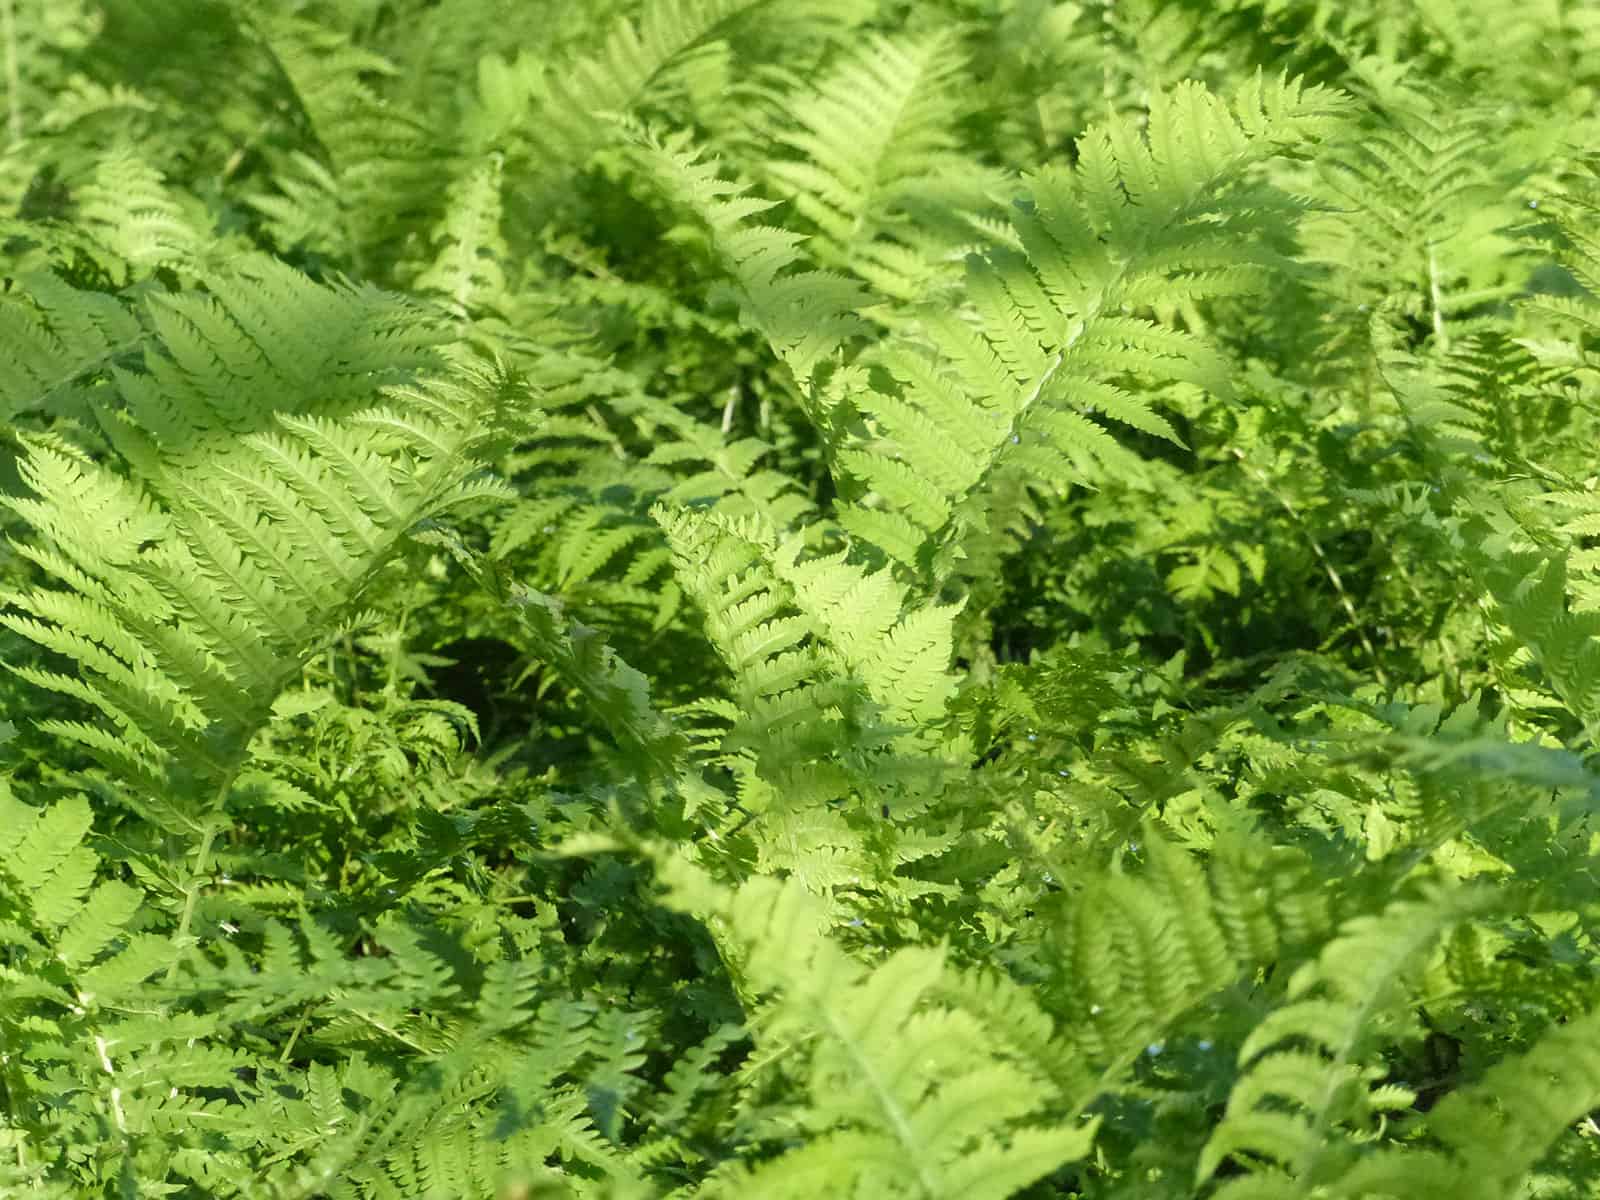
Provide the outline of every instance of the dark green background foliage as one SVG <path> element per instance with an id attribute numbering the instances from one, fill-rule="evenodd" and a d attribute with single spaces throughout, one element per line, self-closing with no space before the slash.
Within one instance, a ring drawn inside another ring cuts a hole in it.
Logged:
<path id="1" fill-rule="evenodd" d="M 1600 7 L 1587 0 L 583 0 L 0 0 L 0 1138 L 0 1194 L 37 1197 L 640 1198 L 1471 1200 L 1600 1196 L 1600 745 Z"/>

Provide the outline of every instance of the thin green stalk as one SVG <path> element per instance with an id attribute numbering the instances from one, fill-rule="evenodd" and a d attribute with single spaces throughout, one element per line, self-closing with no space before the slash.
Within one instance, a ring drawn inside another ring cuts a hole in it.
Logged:
<path id="1" fill-rule="evenodd" d="M 1443 309 L 1443 297 L 1438 265 L 1434 246 L 1430 243 L 1428 250 L 1428 266 L 1432 323 L 1436 348 L 1441 352 L 1448 352 L 1450 344 L 1445 325 Z"/>
<path id="2" fill-rule="evenodd" d="M 1290 500 L 1275 488 L 1269 479 L 1251 465 L 1239 449 L 1231 447 L 1231 452 L 1247 474 L 1282 506 L 1298 526 L 1333 586 L 1353 629 L 1371 661 L 1375 675 L 1381 686 L 1387 690 L 1389 683 L 1376 648 L 1369 637 L 1337 570 L 1305 520 Z"/>
<path id="3" fill-rule="evenodd" d="M 15 0 L 0 0 L 0 38 L 4 44 L 4 67 L 7 91 L 7 125 L 9 146 L 15 148 L 23 142 L 23 126 L 21 100 L 20 59 L 15 4 Z"/>
<path id="4" fill-rule="evenodd" d="M 221 826 L 214 823 L 207 826 L 196 852 L 194 868 L 185 883 L 185 901 L 174 940 L 180 951 L 187 940 L 200 888 L 210 864 L 209 860 L 215 838 Z M 166 973 L 166 978 L 169 982 L 174 978 L 180 959 L 175 956 Z"/>

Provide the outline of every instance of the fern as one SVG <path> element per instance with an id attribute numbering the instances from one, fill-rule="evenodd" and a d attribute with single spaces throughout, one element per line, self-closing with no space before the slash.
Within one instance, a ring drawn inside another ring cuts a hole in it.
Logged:
<path id="1" fill-rule="evenodd" d="M 1267 1016 L 1239 1051 L 1249 1070 L 1230 1094 L 1227 1112 L 1199 1162 L 1199 1178 L 1204 1182 L 1229 1155 L 1273 1163 L 1252 1176 L 1229 1180 L 1216 1190 L 1219 1197 L 1306 1195 L 1337 1177 L 1349 1160 L 1351 1147 L 1336 1131 L 1348 1126 L 1350 1143 L 1362 1139 L 1376 1115 L 1406 1106 L 1413 1097 L 1399 1085 L 1373 1086 L 1383 1073 L 1368 1060 L 1375 1036 L 1396 1037 L 1406 1019 L 1401 1009 L 1406 973 L 1418 970 L 1422 956 L 1455 924 L 1486 910 L 1486 898 L 1469 891 L 1442 891 L 1419 901 L 1399 900 L 1379 917 L 1356 919 L 1290 982 L 1289 1003 Z"/>
<path id="2" fill-rule="evenodd" d="M 279 417 L 279 432 L 251 434 L 197 466 L 165 467 L 156 477 L 165 505 L 138 483 L 88 459 L 38 445 L 21 465 L 31 495 L 7 502 L 41 536 L 17 550 L 57 583 L 8 594 L 5 625 L 77 665 L 83 676 L 24 665 L 17 672 L 36 685 L 74 696 L 97 711 L 103 722 L 50 721 L 50 731 L 81 744 L 120 773 L 156 784 L 176 768 L 190 781 L 178 790 L 192 799 L 230 779 L 277 694 L 324 638 L 335 632 L 414 524 L 460 504 L 503 494 L 494 484 L 475 478 L 470 448 L 483 437 L 470 391 L 413 393 L 407 408 L 371 409 L 341 425 L 322 418 Z M 305 574 L 305 562 L 318 563 L 319 576 Z"/>
<path id="3" fill-rule="evenodd" d="M 846 339 L 866 329 L 854 312 L 863 295 L 858 285 L 836 273 L 810 269 L 791 270 L 800 260 L 801 236 L 776 226 L 749 224 L 747 219 L 772 207 L 772 203 L 747 196 L 749 188 L 720 179 L 716 163 L 703 160 L 682 136 L 665 141 L 645 135 L 638 149 L 646 166 L 677 202 L 695 212 L 708 231 L 711 246 L 736 281 L 737 297 L 744 319 L 763 335 L 803 392 L 809 389 L 819 366 Z"/>
<path id="4" fill-rule="evenodd" d="M 274 238 L 285 248 L 303 244 L 339 256 L 363 255 L 404 233 L 414 208 L 431 200 L 439 161 L 424 121 L 375 93 L 362 80 L 363 75 L 386 75 L 396 70 L 386 59 L 357 47 L 337 31 L 296 15 L 265 14 L 255 22 L 254 32 L 267 47 L 311 133 L 315 152 L 294 151 L 275 173 L 273 193 L 257 193 L 251 203 L 267 216 Z"/>
<path id="5" fill-rule="evenodd" d="M 51 273 L 43 272 L 23 277 L 22 287 L 0 299 L 0 334 L 11 349 L 10 369 L 3 378 L 5 416 L 8 424 L 20 417 L 46 413 L 87 417 L 91 398 L 88 384 L 117 361 L 140 350 L 145 336 L 137 318 L 113 296 L 79 292 Z"/>
<path id="6" fill-rule="evenodd" d="M 1044 1128 L 1028 1122 L 1051 1098 L 1052 1089 L 1025 1058 L 1004 1052 L 1005 1028 L 988 1029 L 969 1013 L 937 1003 L 938 988 L 959 986 L 937 950 L 906 949 L 866 972 L 818 932 L 818 912 L 800 888 L 761 878 L 724 897 L 682 863 L 663 862 L 661 866 L 675 903 L 710 918 L 752 996 L 775 993 L 757 1011 L 758 1037 L 791 1056 L 800 1047 L 814 1091 L 805 1145 L 717 1183 L 712 1195 L 751 1189 L 774 1195 L 811 1195 L 819 1185 L 918 1197 L 1004 1196 L 1089 1151 L 1095 1126 Z"/>
<path id="7" fill-rule="evenodd" d="M 957 41 L 947 33 L 911 40 L 871 39 L 839 63 L 812 89 L 793 83 L 772 101 L 789 115 L 770 140 L 800 157 L 769 161 L 763 173 L 777 193 L 793 198 L 796 212 L 820 231 L 805 247 L 824 268 L 861 277 L 880 293 L 902 303 L 926 299 L 949 273 L 941 264 L 980 235 L 967 216 L 987 207 L 987 192 L 1000 182 L 976 171 L 956 152 L 952 126 L 962 114 L 957 104 L 965 74 Z"/>
<path id="8" fill-rule="evenodd" d="M 932 606 L 906 611 L 906 593 L 885 571 L 868 572 L 848 564 L 842 552 L 801 561 L 799 539 L 780 539 L 754 519 L 739 520 L 657 509 L 684 576 L 707 613 L 709 634 L 735 676 L 740 707 L 756 716 L 774 704 L 774 719 L 796 686 L 804 687 L 809 676 L 822 672 L 857 681 L 890 720 L 917 726 L 937 719 L 951 690 L 947 673 L 953 608 Z"/>
<path id="9" fill-rule="evenodd" d="M 1557 1134 L 1600 1104 L 1594 1088 L 1593 1035 L 1595 1016 L 1591 1013 L 1549 1032 L 1527 1054 L 1495 1064 L 1475 1085 L 1445 1098 L 1425 1123 L 1428 1135 L 1444 1149 L 1405 1155 L 1390 1151 L 1373 1156 L 1347 1173 L 1329 1194 L 1352 1197 L 1394 1193 L 1396 1189 L 1423 1186 L 1479 1200 L 1526 1195 L 1532 1170 L 1548 1151 Z"/>
<path id="10" fill-rule="evenodd" d="M 26 304 L 15 302 L 0 310 L 23 352 L 16 374 L 8 378 L 7 401 L 12 413 L 56 412 L 79 417 L 91 402 L 123 419 L 101 422 L 106 435 L 120 436 L 120 448 L 149 471 L 152 457 L 180 458 L 205 439 L 262 429 L 266 415 L 275 412 L 344 416 L 370 399 L 377 387 L 406 381 L 442 364 L 435 349 L 442 338 L 410 303 L 372 288 L 318 286 L 294 270 L 264 257 L 253 257 L 207 277 L 207 287 L 170 296 L 148 295 L 131 311 L 116 297 L 70 287 L 53 275 L 28 277 Z"/>
<path id="11" fill-rule="evenodd" d="M 1196 85 L 1154 100 L 1145 141 L 1128 120 L 1109 122 L 1084 135 L 1076 169 L 1043 171 L 1030 182 L 1030 196 L 1012 219 L 1019 250 L 997 250 L 971 263 L 969 289 L 974 307 L 971 322 L 933 314 L 925 324 L 932 354 L 913 345 L 891 347 L 883 361 L 900 385 L 899 394 L 867 393 L 858 401 L 882 433 L 879 445 L 843 451 L 839 461 L 869 489 L 867 501 L 840 516 L 846 527 L 936 582 L 949 575 L 969 544 L 991 535 L 983 511 L 984 483 L 1016 471 L 1039 483 L 1138 472 L 1137 461 L 1094 416 L 1182 445 L 1172 424 L 1149 405 L 1150 386 L 1182 381 L 1227 392 L 1225 364 L 1197 336 L 1134 314 L 1160 292 L 1192 304 L 1258 285 L 1272 256 L 1240 239 L 1237 190 L 1249 166 L 1329 127 L 1345 106 L 1328 92 L 1258 81 L 1229 108 Z M 1268 212 L 1286 220 L 1295 204 L 1259 191 L 1252 195 L 1250 221 Z M 1137 392 L 1121 385 L 1129 377 L 1145 383 Z"/>
<path id="12" fill-rule="evenodd" d="M 1588 1196 L 1596 1173 L 1594 878 L 1596 294 L 1593 20 L 1569 3 L 1123 0 L 1117 4 L 708 0 L 345 0 L 249 7 L 231 0 L 0 0 L 0 955 L 0 1193 L 248 1198 L 878 1196 L 1189 1200 L 1201 1196 Z"/>

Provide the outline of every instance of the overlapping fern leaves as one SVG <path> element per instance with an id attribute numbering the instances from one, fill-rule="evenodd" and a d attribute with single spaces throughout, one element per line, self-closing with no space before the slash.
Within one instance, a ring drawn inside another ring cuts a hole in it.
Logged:
<path id="1" fill-rule="evenodd" d="M 230 384 L 230 358 L 265 357 L 248 326 L 229 325 L 201 309 L 188 324 L 177 308 L 163 355 L 151 354 L 147 374 L 120 378 L 123 407 L 102 410 L 102 431 L 139 470 L 130 478 L 68 447 L 31 443 L 18 467 L 27 492 L 7 503 L 38 535 L 17 549 L 52 583 L 8 592 L 5 625 L 73 664 L 74 674 L 41 665 L 18 668 L 29 682 L 74 696 L 96 709 L 105 723 L 57 722 L 49 726 L 154 788 L 173 766 L 217 782 L 226 781 L 278 693 L 323 641 L 337 631 L 413 525 L 465 502 L 505 495 L 499 485 L 477 477 L 471 453 L 486 429 L 470 388 L 438 384 L 392 395 L 390 406 L 366 409 L 340 422 L 319 413 L 280 413 L 269 430 L 240 429 L 239 419 L 260 422 L 262 402 Z M 287 338 L 263 339 L 291 371 L 308 365 Z M 261 292 L 253 289 L 243 320 L 260 315 Z M 246 402 L 232 413 L 217 406 Z"/>
<path id="2" fill-rule="evenodd" d="M 1590 22 L 1566 6 L 1279 4 L 618 0 L 595 4 L 0 1 L 0 533 L 0 1189 L 51 1196 L 462 1197 L 848 1196 L 1089 1198 L 1588 1194 L 1600 1170 L 1595 1131 L 1594 740 L 1600 717 L 1594 486 L 1596 254 Z M 1504 63 L 1474 44 L 1485 19 L 1504 20 Z"/>

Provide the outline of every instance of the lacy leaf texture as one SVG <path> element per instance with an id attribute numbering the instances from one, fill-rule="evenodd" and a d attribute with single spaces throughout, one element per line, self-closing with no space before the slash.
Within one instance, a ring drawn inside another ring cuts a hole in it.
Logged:
<path id="1" fill-rule="evenodd" d="M 1600 7 L 1582 0 L 786 0 L 0 0 L 0 1195 L 58 1200 L 1589 1200 L 1600 1192 Z"/>

